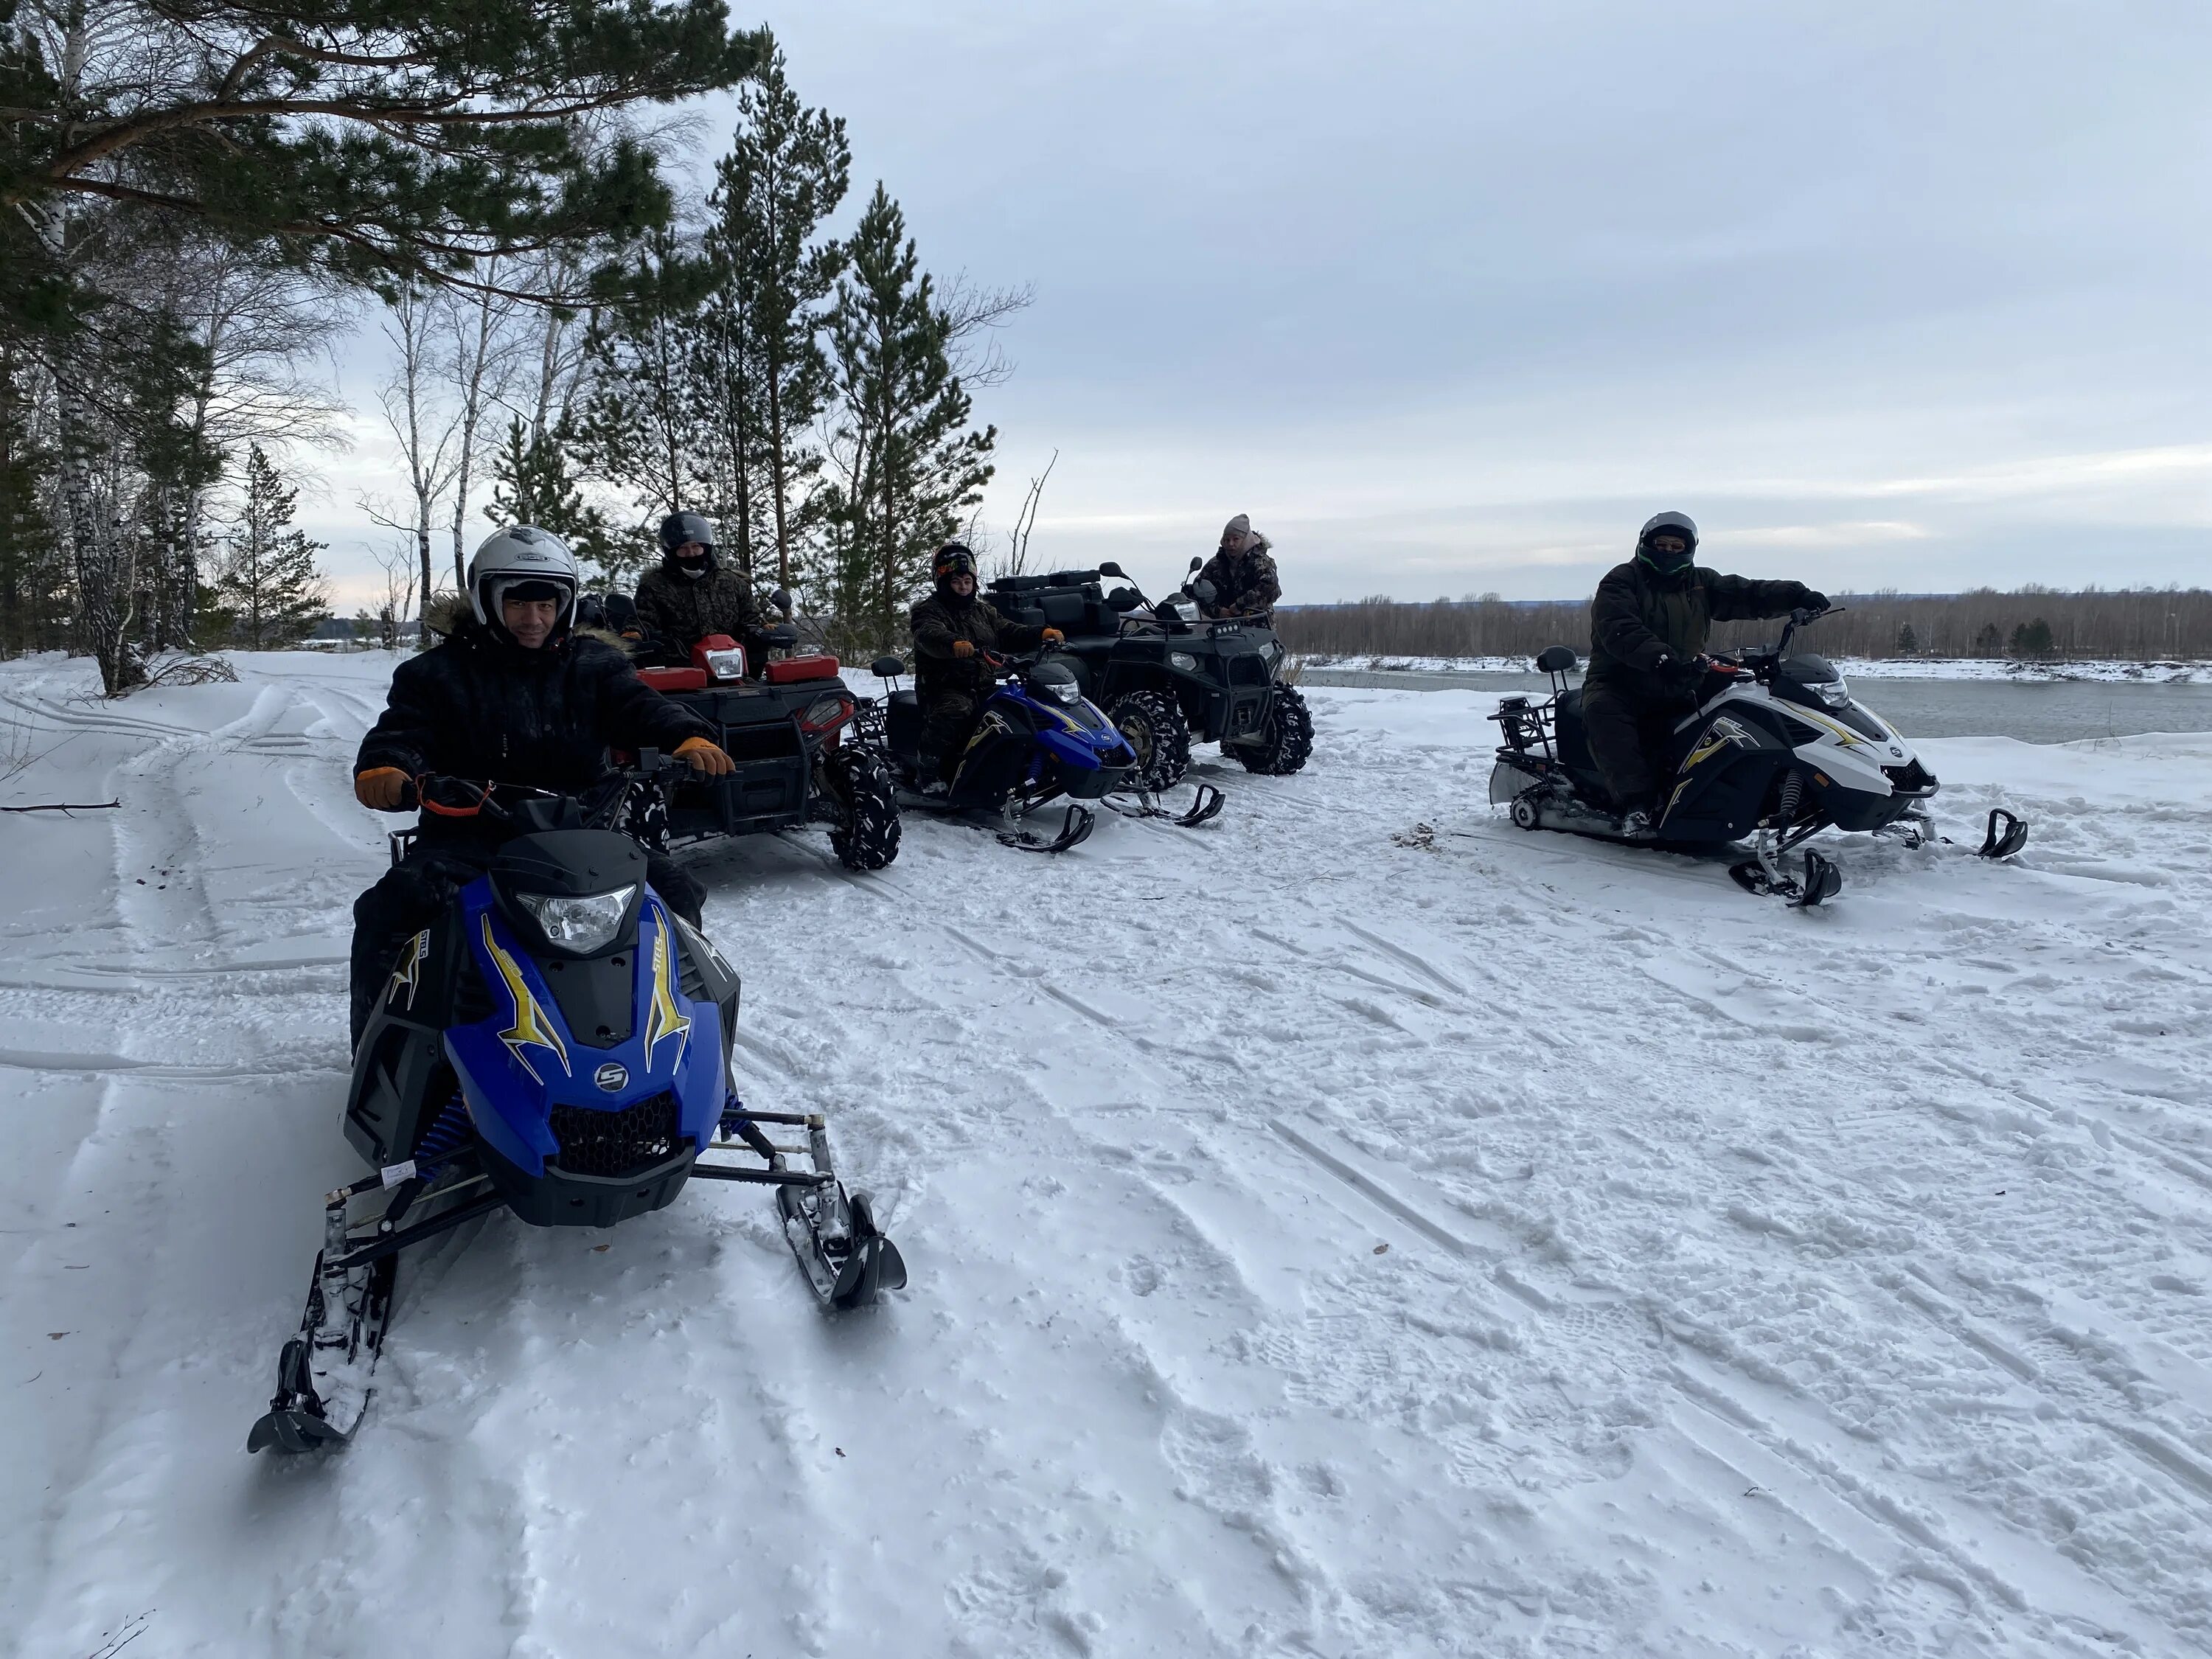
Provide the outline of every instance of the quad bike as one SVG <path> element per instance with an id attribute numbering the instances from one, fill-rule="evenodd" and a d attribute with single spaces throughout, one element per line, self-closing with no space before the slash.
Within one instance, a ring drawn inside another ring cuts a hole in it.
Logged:
<path id="1" fill-rule="evenodd" d="M 1087 804 L 1132 790 L 1135 754 L 1127 740 L 1097 706 L 1081 696 L 1073 670 L 1053 658 L 1024 659 L 981 650 L 976 657 L 992 674 L 994 685 L 977 709 L 975 722 L 948 782 L 926 772 L 921 754 L 922 714 L 916 693 L 896 685 L 907 665 L 893 655 L 877 659 L 872 671 L 893 686 L 883 702 L 863 711 L 864 729 L 884 753 L 900 784 L 902 802 L 963 818 L 997 814 L 1001 842 L 1027 850 L 1062 853 L 1088 839 L 1096 818 Z M 1205 822 L 1221 810 L 1220 791 L 1202 787 L 1197 805 L 1183 814 L 1170 814 L 1144 796 L 1131 811 L 1137 816 L 1169 816 L 1187 825 Z M 1068 802 L 1057 832 L 1042 836 L 1025 829 L 1024 822 L 1045 805 L 1064 799 Z"/>
<path id="2" fill-rule="evenodd" d="M 630 785 L 659 782 L 674 763 L 648 751 L 591 800 L 431 776 L 417 781 L 425 799 L 447 815 L 489 814 L 516 830 L 484 875 L 457 890 L 442 916 L 404 945 L 355 1054 L 343 1128 L 372 1171 L 325 1196 L 324 1236 L 298 1331 L 283 1344 L 270 1408 L 252 1428 L 247 1450 L 310 1451 L 349 1442 L 368 1407 L 403 1252 L 477 1217 L 505 1209 L 529 1225 L 611 1227 L 672 1204 L 693 1178 L 773 1186 L 788 1242 L 815 1296 L 833 1309 L 860 1308 L 907 1279 L 900 1252 L 878 1229 L 868 1198 L 838 1182 L 820 1115 L 750 1110 L 732 1090 L 729 1059 L 740 994 L 736 975 L 705 937 L 674 915 L 647 884 L 645 855 L 635 839 L 605 828 Z M 804 1144 L 780 1144 L 771 1131 L 803 1129 Z M 415 832 L 393 836 L 395 862 Z"/>
<path id="3" fill-rule="evenodd" d="M 1553 696 L 1540 704 L 1524 696 L 1507 697 L 1492 717 L 1502 729 L 1489 790 L 1492 803 L 1508 805 L 1515 824 L 1676 850 L 1707 850 L 1751 839 L 1753 856 L 1732 866 L 1730 875 L 1748 891 L 1781 895 L 1800 908 L 1818 905 L 1841 890 L 1841 872 L 1817 851 L 1803 849 L 1801 875 L 1787 872 L 1780 860 L 1825 829 L 1887 834 L 1916 846 L 1933 834 L 1926 806 L 1940 785 L 1900 735 L 1851 696 L 1841 674 L 1824 658 L 1789 649 L 1796 631 L 1829 611 L 1793 611 L 1778 644 L 1720 656 L 1673 733 L 1661 804 L 1649 833 L 1633 834 L 1618 813 L 1589 751 L 1582 719 L 1582 691 L 1565 684 L 1577 657 L 1569 647 L 1553 646 L 1538 656 L 1535 667 L 1553 678 Z M 2008 811 L 1990 811 L 1981 856 L 2005 859 L 2026 844 L 2027 828 Z"/>
<path id="4" fill-rule="evenodd" d="M 846 869 L 880 870 L 896 859 L 901 838 L 899 811 L 890 775 L 872 750 L 845 741 L 857 701 L 841 677 L 838 658 L 817 650 L 792 651 L 797 637 L 787 623 L 755 641 L 765 659 L 755 672 L 746 648 L 726 635 L 700 640 L 681 664 L 653 641 L 641 645 L 640 672 L 644 683 L 705 719 L 735 764 L 732 773 L 714 779 L 681 778 L 665 792 L 641 791 L 633 796 L 623 826 L 659 852 L 684 842 L 781 831 L 826 823 L 833 851 Z M 635 612 L 624 595 L 612 594 L 600 601 L 611 623 Z"/>
<path id="5" fill-rule="evenodd" d="M 1281 678 L 1288 655 L 1269 623 L 1262 618 L 1206 620 L 1200 607 L 1213 598 L 1212 586 L 1200 578 L 1155 605 L 1129 584 L 1102 593 L 1102 577 L 1128 583 L 1120 565 L 1108 561 L 1091 569 L 999 578 L 989 584 L 990 602 L 1011 620 L 1060 629 L 1067 638 L 1057 654 L 1074 666 L 1081 692 L 1105 709 L 1137 751 L 1139 784 L 1157 793 L 1174 787 L 1186 773 L 1193 741 L 1216 742 L 1252 772 L 1268 775 L 1296 774 L 1310 758 L 1313 738 L 1312 719 L 1299 690 Z"/>

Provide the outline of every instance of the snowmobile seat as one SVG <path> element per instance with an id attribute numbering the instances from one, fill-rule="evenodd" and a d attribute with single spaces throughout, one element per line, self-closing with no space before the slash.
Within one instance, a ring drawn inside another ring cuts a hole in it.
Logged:
<path id="1" fill-rule="evenodd" d="M 1583 691 L 1579 687 L 1565 691 L 1559 698 L 1556 711 L 1554 737 L 1560 762 L 1570 775 L 1577 779 L 1595 775 L 1597 769 L 1588 744 L 1583 718 Z"/>
<path id="2" fill-rule="evenodd" d="M 886 737 L 893 753 L 914 755 L 919 752 L 922 723 L 917 693 L 912 688 L 891 690 L 886 700 Z"/>

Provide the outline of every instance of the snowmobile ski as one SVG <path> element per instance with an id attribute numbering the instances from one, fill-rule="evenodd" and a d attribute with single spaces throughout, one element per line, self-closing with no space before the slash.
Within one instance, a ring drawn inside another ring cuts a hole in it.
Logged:
<path id="1" fill-rule="evenodd" d="M 1193 828 L 1210 821 L 1219 814 L 1226 800 L 1218 787 L 1205 783 L 1194 784 L 1194 798 L 1190 808 L 1179 812 L 1161 805 L 1156 792 L 1139 791 L 1136 806 L 1125 805 L 1110 798 L 1105 802 L 1111 809 L 1130 818 L 1164 818 L 1178 827 Z"/>
<path id="2" fill-rule="evenodd" d="M 2028 837 L 2028 828 L 2014 814 L 2002 808 L 1992 808 L 1989 813 L 1984 844 L 1978 849 L 1978 855 L 1989 860 L 2002 860 L 2017 854 L 2025 845 Z"/>
<path id="3" fill-rule="evenodd" d="M 1731 866 L 1729 874 L 1748 893 L 1785 897 L 1792 908 L 1814 908 L 1832 897 L 1842 889 L 1842 874 L 1835 865 L 1818 852 L 1805 849 L 1802 879 L 1784 874 L 1765 858 L 1746 860 Z"/>
<path id="4" fill-rule="evenodd" d="M 246 1450 L 301 1454 L 345 1443 L 358 1426 L 373 1395 L 373 1376 L 387 1328 L 396 1282 L 397 1255 L 384 1256 L 366 1267 L 334 1274 L 325 1273 L 326 1255 L 319 1255 L 301 1330 L 286 1341 L 279 1358 L 277 1391 L 249 1433 Z"/>
<path id="5" fill-rule="evenodd" d="M 786 1238 L 811 1289 L 823 1305 L 842 1310 L 869 1306 L 882 1291 L 904 1288 L 907 1270 L 898 1248 L 876 1226 L 871 1199 L 866 1192 L 848 1194 L 836 1175 L 823 1117 L 817 1114 L 754 1113 L 732 1097 L 718 1128 L 717 1149 L 734 1150 L 738 1144 L 763 1158 L 765 1169 L 742 1169 L 699 1163 L 693 1173 L 706 1177 L 775 1184 Z M 804 1127 L 807 1138 L 805 1146 L 780 1146 L 772 1141 L 763 1125 Z M 787 1159 L 803 1157 L 812 1168 L 793 1170 Z"/>
<path id="6" fill-rule="evenodd" d="M 1049 839 L 1018 827 L 1018 820 L 1009 815 L 1008 826 L 999 830 L 996 836 L 1001 844 L 1021 850 L 1049 854 L 1065 853 L 1089 838 L 1095 826 L 1095 817 L 1088 808 L 1079 804 L 1070 804 L 1066 809 L 1061 829 Z"/>

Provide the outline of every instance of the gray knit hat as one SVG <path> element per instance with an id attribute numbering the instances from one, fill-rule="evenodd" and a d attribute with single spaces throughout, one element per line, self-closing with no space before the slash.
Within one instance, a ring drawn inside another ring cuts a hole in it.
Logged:
<path id="1" fill-rule="evenodd" d="M 1222 532 L 1221 542 L 1225 546 L 1235 538 L 1240 548 L 1251 533 L 1251 526 L 1249 514 L 1239 514 L 1229 520 Z"/>

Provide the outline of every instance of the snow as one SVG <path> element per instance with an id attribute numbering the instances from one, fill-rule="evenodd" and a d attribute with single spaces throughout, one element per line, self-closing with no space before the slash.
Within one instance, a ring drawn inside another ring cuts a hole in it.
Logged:
<path id="1" fill-rule="evenodd" d="M 2014 659 L 1838 657 L 1832 660 L 1849 678 L 2001 681 L 2037 683 L 2065 680 L 2194 684 L 2212 683 L 2212 663 L 2170 660 L 2139 662 L 2092 660 L 2027 663 Z M 1430 657 L 1422 656 L 1304 654 L 1296 659 L 1306 668 L 1360 672 L 1534 674 L 1534 659 L 1527 656 Z"/>
<path id="2" fill-rule="evenodd" d="M 483 1222 L 409 1268 L 371 1422 L 341 1456 L 283 1464 L 242 1451 L 305 1287 L 325 1188 L 358 1172 L 339 1134 L 348 904 L 381 863 L 384 822 L 352 803 L 345 763 L 381 700 L 388 657 L 303 653 L 238 659 L 244 681 L 96 702 L 82 663 L 0 664 L 0 714 L 32 760 L 0 797 L 124 802 L 116 812 L 0 817 L 15 908 L 0 939 L 0 1109 L 17 1133 L 0 1170 L 0 1650 L 30 1659 L 173 1656 L 1573 1656 L 2181 1655 L 2212 1645 L 2212 737 L 1929 743 L 1942 825 L 1964 842 L 1999 803 L 2034 824 L 2017 863 L 1831 837 L 1848 885 L 1832 909 L 1801 914 L 1739 893 L 1717 866 L 1513 830 L 1486 805 L 1491 695 L 1314 689 L 1317 751 L 1302 776 L 1258 780 L 1200 751 L 1230 807 L 1198 831 L 1113 818 L 1066 858 L 1018 856 L 969 829 L 911 817 L 900 861 L 878 877 L 842 874 L 818 836 L 732 844 L 701 857 L 710 927 L 745 976 L 740 1082 L 755 1105 L 820 1111 L 912 1267 L 913 1286 L 867 1315 L 825 1319 L 805 1294 L 763 1194 L 695 1185 L 673 1206 L 603 1235 Z"/>

